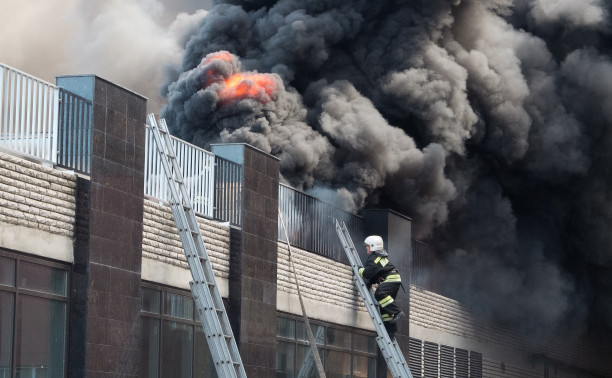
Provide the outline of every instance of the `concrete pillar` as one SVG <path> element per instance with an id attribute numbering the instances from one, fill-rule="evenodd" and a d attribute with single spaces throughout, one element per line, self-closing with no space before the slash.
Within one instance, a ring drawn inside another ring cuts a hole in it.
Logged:
<path id="1" fill-rule="evenodd" d="M 145 139 L 146 98 L 93 75 L 58 76 L 57 85 L 93 102 L 93 131 L 90 142 L 92 146 L 90 179 L 79 178 L 77 189 L 77 228 L 75 244 L 75 263 L 73 269 L 72 299 L 76 313 L 70 323 L 69 377 L 91 377 L 114 376 L 137 377 L 141 274 Z"/>
<path id="2" fill-rule="evenodd" d="M 229 298 L 230 307 L 228 311 L 234 330 L 243 363 L 249 378 L 267 378 L 275 376 L 276 314 L 277 253 L 279 162 L 277 158 L 246 144 L 212 145 L 212 152 L 219 156 L 243 165 L 243 222 L 242 229 L 233 229 L 230 261 Z"/>
<path id="3" fill-rule="evenodd" d="M 411 219 L 396 212 L 385 209 L 382 210 L 374 209 L 362 210 L 361 214 L 364 218 L 364 232 L 368 235 L 378 235 L 382 237 L 384 241 L 385 249 L 389 254 L 389 259 L 396 267 L 400 272 L 406 292 L 400 289 L 396 301 L 406 314 L 407 317 L 399 321 L 396 338 L 407 360 L 408 360 L 409 341 L 409 316 L 410 304 L 409 287 L 411 272 L 412 253 L 411 234 Z M 377 377 L 386 377 L 386 364 L 379 350 Z M 367 254 L 364 249 L 362 259 Z"/>

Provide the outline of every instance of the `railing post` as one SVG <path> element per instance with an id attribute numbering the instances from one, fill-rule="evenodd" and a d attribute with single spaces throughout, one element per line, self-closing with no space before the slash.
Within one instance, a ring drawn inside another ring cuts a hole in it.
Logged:
<path id="1" fill-rule="evenodd" d="M 51 127 L 52 131 L 50 139 L 51 146 L 50 147 L 51 153 L 50 160 L 55 164 L 57 164 L 58 142 L 58 135 L 59 101 L 59 88 L 53 86 L 51 89 L 52 96 L 51 97 L 53 102 L 52 105 L 53 112 L 52 121 L 52 125 Z"/>

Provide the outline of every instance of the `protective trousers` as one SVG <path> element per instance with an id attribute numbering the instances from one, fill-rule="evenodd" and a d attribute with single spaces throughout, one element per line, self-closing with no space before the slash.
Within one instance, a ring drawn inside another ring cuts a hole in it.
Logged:
<path id="1" fill-rule="evenodd" d="M 380 305 L 381 316 L 386 329 L 391 337 L 397 329 L 397 325 L 389 323 L 401 310 L 399 306 L 394 302 L 401 284 L 400 282 L 382 282 L 377 288 L 374 294 L 375 298 Z"/>

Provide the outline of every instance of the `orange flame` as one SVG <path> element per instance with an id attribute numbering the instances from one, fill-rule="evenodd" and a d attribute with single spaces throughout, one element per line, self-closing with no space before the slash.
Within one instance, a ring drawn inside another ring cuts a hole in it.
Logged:
<path id="1" fill-rule="evenodd" d="M 236 99 L 253 98 L 265 103 L 271 100 L 273 93 L 277 90 L 275 81 L 271 75 L 255 73 L 236 73 L 224 80 L 222 88 L 218 92 L 219 97 L 222 102 L 228 102 Z M 201 64 L 205 65 L 217 60 L 228 62 L 232 62 L 234 57 L 228 51 L 220 51 L 208 55 Z M 205 87 L 210 85 L 218 80 L 214 75 L 213 70 L 208 70 Z"/>
<path id="2" fill-rule="evenodd" d="M 221 52 L 216 52 L 207 57 L 203 62 L 203 64 L 207 64 L 217 59 L 220 60 L 230 62 L 233 60 L 232 56 L 229 52 L 225 51 L 219 51 Z"/>
<path id="3" fill-rule="evenodd" d="M 225 85 L 219 92 L 219 98 L 223 101 L 229 101 L 235 99 L 241 99 L 249 97 L 259 99 L 257 100 L 266 102 L 269 101 L 276 89 L 276 85 L 274 81 L 269 75 L 254 73 L 250 74 L 244 73 L 237 73 L 225 80 Z"/>

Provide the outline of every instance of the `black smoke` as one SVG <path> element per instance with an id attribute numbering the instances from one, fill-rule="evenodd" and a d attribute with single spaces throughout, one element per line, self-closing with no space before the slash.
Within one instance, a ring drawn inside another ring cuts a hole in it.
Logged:
<path id="1" fill-rule="evenodd" d="M 218 1 L 188 41 L 180 75 L 168 79 L 168 104 L 162 113 L 176 134 L 202 146 L 219 141 L 245 141 L 280 157 L 283 180 L 305 190 L 331 192 L 348 210 L 387 206 L 413 217 L 416 236 L 436 245 L 445 255 L 446 287 L 456 296 L 483 312 L 518 325 L 527 333 L 543 339 L 568 326 L 578 334 L 612 329 L 612 232 L 612 177 L 609 167 L 612 156 L 612 70 L 610 6 L 601 0 L 431 0 L 411 1 L 284 0 L 278 1 Z M 253 97 L 221 102 L 217 87 L 206 78 L 213 71 L 219 82 L 237 70 L 264 73 L 275 79 L 277 91 L 264 101 Z M 235 59 L 229 62 L 206 63 L 207 55 L 219 51 L 229 51 Z"/>

